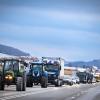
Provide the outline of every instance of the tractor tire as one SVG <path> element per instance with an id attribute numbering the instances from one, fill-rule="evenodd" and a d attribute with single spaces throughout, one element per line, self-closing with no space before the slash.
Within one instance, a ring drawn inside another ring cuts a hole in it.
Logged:
<path id="1" fill-rule="evenodd" d="M 31 76 L 27 76 L 26 85 L 26 87 L 33 87 L 33 81 Z"/>
<path id="2" fill-rule="evenodd" d="M 22 88 L 22 91 L 26 91 L 26 75 L 24 73 L 22 78 L 23 80 Z"/>
<path id="3" fill-rule="evenodd" d="M 23 83 L 23 78 L 21 77 L 17 77 L 16 90 L 17 91 L 22 91 Z"/>
<path id="4" fill-rule="evenodd" d="M 41 88 L 47 88 L 48 80 L 47 78 L 43 77 L 42 76 L 41 83 Z"/>
<path id="5" fill-rule="evenodd" d="M 2 79 L 2 76 L 0 76 L 0 90 L 4 90 L 4 83 Z"/>

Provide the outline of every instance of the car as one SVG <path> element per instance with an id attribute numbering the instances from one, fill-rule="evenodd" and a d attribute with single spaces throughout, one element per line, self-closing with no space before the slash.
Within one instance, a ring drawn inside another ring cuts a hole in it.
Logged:
<path id="1" fill-rule="evenodd" d="M 74 84 L 79 84 L 80 82 L 79 77 L 75 76 L 74 77 L 73 75 L 72 80 Z"/>
<path id="2" fill-rule="evenodd" d="M 80 84 L 79 76 L 78 78 L 76 75 L 76 83 L 79 84 Z"/>
<path id="3" fill-rule="evenodd" d="M 93 75 L 92 83 L 96 83 L 96 79 Z"/>
<path id="4" fill-rule="evenodd" d="M 63 82 L 71 86 L 75 83 L 74 82 L 71 76 L 64 76 Z"/>

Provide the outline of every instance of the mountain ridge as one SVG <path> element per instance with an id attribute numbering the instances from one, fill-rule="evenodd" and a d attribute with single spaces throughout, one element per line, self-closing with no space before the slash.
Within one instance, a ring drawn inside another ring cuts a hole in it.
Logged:
<path id="1" fill-rule="evenodd" d="M 7 45 L 0 44 L 0 53 L 6 54 L 14 56 L 30 56 L 30 54 L 22 51 L 16 48 L 9 46 L 5 46 Z"/>
<path id="2" fill-rule="evenodd" d="M 73 67 L 71 66 L 78 67 L 85 67 L 98 66 L 96 67 L 100 68 L 100 59 L 95 59 L 91 61 L 86 61 L 88 62 L 84 61 L 80 61 L 68 62 L 66 63 L 65 61 L 65 66 L 68 66 Z"/>

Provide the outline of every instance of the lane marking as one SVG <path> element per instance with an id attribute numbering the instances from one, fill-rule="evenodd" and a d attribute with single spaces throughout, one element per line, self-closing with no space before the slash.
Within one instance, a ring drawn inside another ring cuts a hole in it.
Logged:
<path id="1" fill-rule="evenodd" d="M 46 90 L 44 91 L 40 91 L 28 93 L 17 95 L 11 96 L 0 98 L 0 100 L 7 100 L 16 98 L 21 97 L 27 96 L 35 94 L 44 93 L 49 91 L 49 92 L 54 90 Z"/>
<path id="2" fill-rule="evenodd" d="M 81 94 L 87 93 L 89 91 L 81 91 Z"/>
<path id="3" fill-rule="evenodd" d="M 0 94 L 0 98 L 7 96 L 15 95 L 19 95 L 20 93 L 23 94 L 31 92 L 42 91 L 43 90 L 45 89 L 40 88 L 35 89 L 37 88 L 30 88 L 30 91 L 28 87 L 27 91 L 20 91 L 22 92 L 16 91 L 16 90 L 12 92 L 13 91 L 6 91 L 6 90 L 4 91 L 0 91 L 1 93 Z M 47 88 L 47 89 L 44 90 L 47 90 L 51 88 Z M 9 92 L 9 93 L 8 94 L 8 92 Z"/>
<path id="4" fill-rule="evenodd" d="M 60 88 L 60 87 L 55 87 L 53 89 L 49 87 L 48 87 L 48 89 L 45 90 L 43 90 L 40 88 L 40 90 L 38 91 L 38 90 L 37 91 L 36 90 L 33 91 L 33 90 L 30 90 L 30 91 L 25 91 L 25 92 L 17 92 L 17 93 L 12 93 L 12 94 L 7 96 L 7 94 L 0 98 L 0 100 L 9 100 L 9 99 L 18 98 L 18 97 L 24 97 L 24 96 L 33 95 L 33 94 L 38 94 L 38 93 L 45 93 L 45 92 L 53 91 L 53 90 L 64 89 L 64 88 L 70 88 L 71 87 L 72 88 L 72 87 L 75 87 L 75 85 L 72 86 L 69 86 L 67 85 Z M 7 97 L 4 97 L 4 96 L 7 96 Z M 49 89 L 52 89 L 52 90 Z M 40 91 L 40 90 L 42 90 Z M 33 88 L 34 89 L 34 88 Z M 38 88 L 39 89 L 39 88 Z M 35 91 L 36 91 L 36 92 Z"/>
<path id="5" fill-rule="evenodd" d="M 13 95 L 12 95 L 5 97 L 1 97 L 0 100 L 7 100 L 16 98 L 21 97 L 27 96 L 35 94 L 48 92 L 60 89 L 63 89 L 67 87 L 64 87 L 60 88 L 54 87 L 54 89 L 50 90 L 50 88 L 46 89 L 47 90 L 35 91 L 37 92 L 33 91 L 29 91 L 31 92 L 27 91 L 25 94 L 25 92 L 20 94 L 20 93 Z"/>
<path id="6" fill-rule="evenodd" d="M 74 95 L 72 98 L 71 96 L 71 99 L 75 99 Z"/>

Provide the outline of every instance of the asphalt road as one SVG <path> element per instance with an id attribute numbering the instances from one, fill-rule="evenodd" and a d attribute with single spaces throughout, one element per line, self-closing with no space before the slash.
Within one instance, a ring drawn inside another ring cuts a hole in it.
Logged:
<path id="1" fill-rule="evenodd" d="M 35 86 L 31 88 L 26 88 L 28 89 L 24 92 L 18 92 L 15 90 L 15 86 L 6 87 L 5 91 L 0 91 L 0 100 L 100 100 L 100 83 L 95 83 L 97 84 L 83 84 L 70 86 L 66 85 L 62 87 L 58 87 L 50 86 L 47 88 L 42 88 L 39 86 Z"/>

